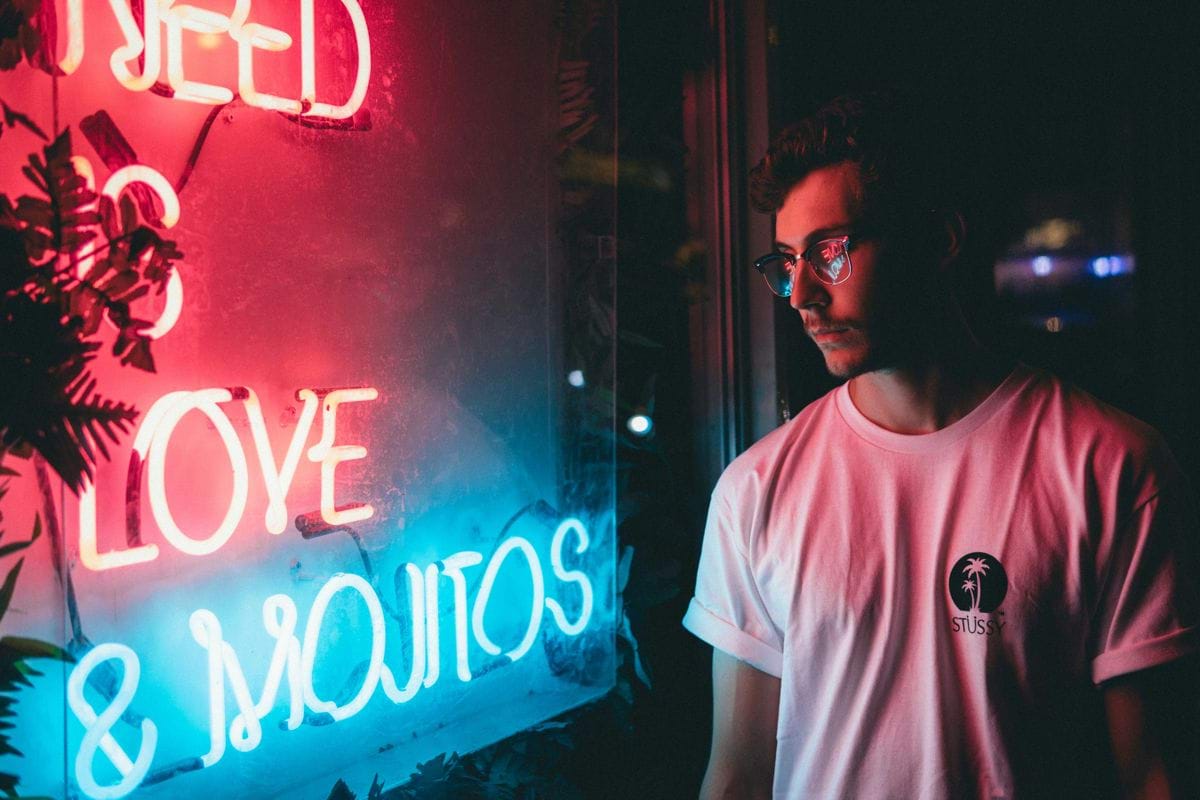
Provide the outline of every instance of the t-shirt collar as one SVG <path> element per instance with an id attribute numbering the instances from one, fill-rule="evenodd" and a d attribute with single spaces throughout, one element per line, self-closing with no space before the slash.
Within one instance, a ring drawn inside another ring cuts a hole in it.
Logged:
<path id="1" fill-rule="evenodd" d="M 874 445 L 887 450 L 909 453 L 926 453 L 938 450 L 963 439 L 995 415 L 1002 407 L 1019 394 L 1035 376 L 1035 370 L 1023 363 L 1018 362 L 1010 374 L 988 397 L 965 416 L 944 428 L 928 434 L 904 434 L 891 431 L 881 427 L 867 418 L 858 410 L 850 396 L 848 381 L 835 390 L 835 401 L 842 420 L 860 437 Z"/>

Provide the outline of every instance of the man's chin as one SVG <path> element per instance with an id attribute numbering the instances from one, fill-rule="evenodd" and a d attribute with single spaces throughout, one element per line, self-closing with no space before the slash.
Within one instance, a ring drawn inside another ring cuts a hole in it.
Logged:
<path id="1" fill-rule="evenodd" d="M 860 350 L 856 348 L 836 348 L 823 353 L 827 370 L 832 377 L 841 380 L 849 380 L 872 370 L 869 358 Z"/>
<path id="2" fill-rule="evenodd" d="M 834 362 L 826 358 L 826 364 L 827 370 L 832 377 L 839 380 L 848 380 L 856 377 L 868 371 L 857 364 Z"/>

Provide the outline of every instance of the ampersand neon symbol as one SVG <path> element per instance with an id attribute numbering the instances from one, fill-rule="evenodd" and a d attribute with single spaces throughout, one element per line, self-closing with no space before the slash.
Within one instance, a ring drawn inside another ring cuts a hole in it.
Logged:
<path id="1" fill-rule="evenodd" d="M 74 766 L 76 781 L 83 792 L 96 800 L 124 797 L 137 788 L 147 774 L 156 749 L 158 732 L 151 719 L 143 719 L 141 725 L 142 740 L 136 758 L 132 760 L 112 735 L 111 730 L 128 708 L 136 691 L 140 677 L 140 664 L 135 651 L 121 644 L 105 643 L 95 647 L 80 660 L 68 678 L 67 697 L 69 708 L 86 729 L 77 753 Z M 98 715 L 83 694 L 90 674 L 101 664 L 111 660 L 121 661 L 123 668 L 119 689 L 111 703 Z M 100 785 L 94 777 L 93 763 L 98 749 L 103 752 L 122 777 L 116 784 Z"/>

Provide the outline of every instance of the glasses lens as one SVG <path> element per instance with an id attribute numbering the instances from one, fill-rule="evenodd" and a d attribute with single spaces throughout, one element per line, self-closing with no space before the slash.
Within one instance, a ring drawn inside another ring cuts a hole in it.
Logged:
<path id="1" fill-rule="evenodd" d="M 850 263 L 845 241 L 839 239 L 833 239 L 820 242 L 814 247 L 810 257 L 814 269 L 823 280 L 831 284 L 837 284 L 847 279 L 850 274 Z"/>
<path id="2" fill-rule="evenodd" d="M 792 289 L 792 276 L 795 260 L 789 255 L 781 253 L 773 253 L 762 257 L 755 262 L 755 267 L 763 276 L 772 292 L 783 297 L 790 296 Z"/>

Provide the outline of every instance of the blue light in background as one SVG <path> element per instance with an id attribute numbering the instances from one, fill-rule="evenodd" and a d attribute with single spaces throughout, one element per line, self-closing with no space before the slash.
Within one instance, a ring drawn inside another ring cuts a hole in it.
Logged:
<path id="1" fill-rule="evenodd" d="M 644 437 L 650 433 L 653 427 L 653 422 L 647 415 L 641 414 L 637 414 L 630 417 L 627 422 L 627 427 L 629 431 L 635 435 Z"/>
<path id="2" fill-rule="evenodd" d="M 577 369 L 568 373 L 567 380 L 572 387 L 581 388 L 585 386 L 585 380 L 583 372 Z"/>
<path id="3" fill-rule="evenodd" d="M 1034 258 L 1032 262 L 1032 268 L 1035 275 L 1042 277 L 1049 275 L 1053 268 L 1053 263 L 1050 257 L 1042 255 Z"/>
<path id="4" fill-rule="evenodd" d="M 1096 257 L 1089 262 L 1088 269 L 1093 276 L 1103 278 L 1125 274 L 1130 274 L 1134 272 L 1134 256 L 1127 255 L 1112 255 Z"/>

